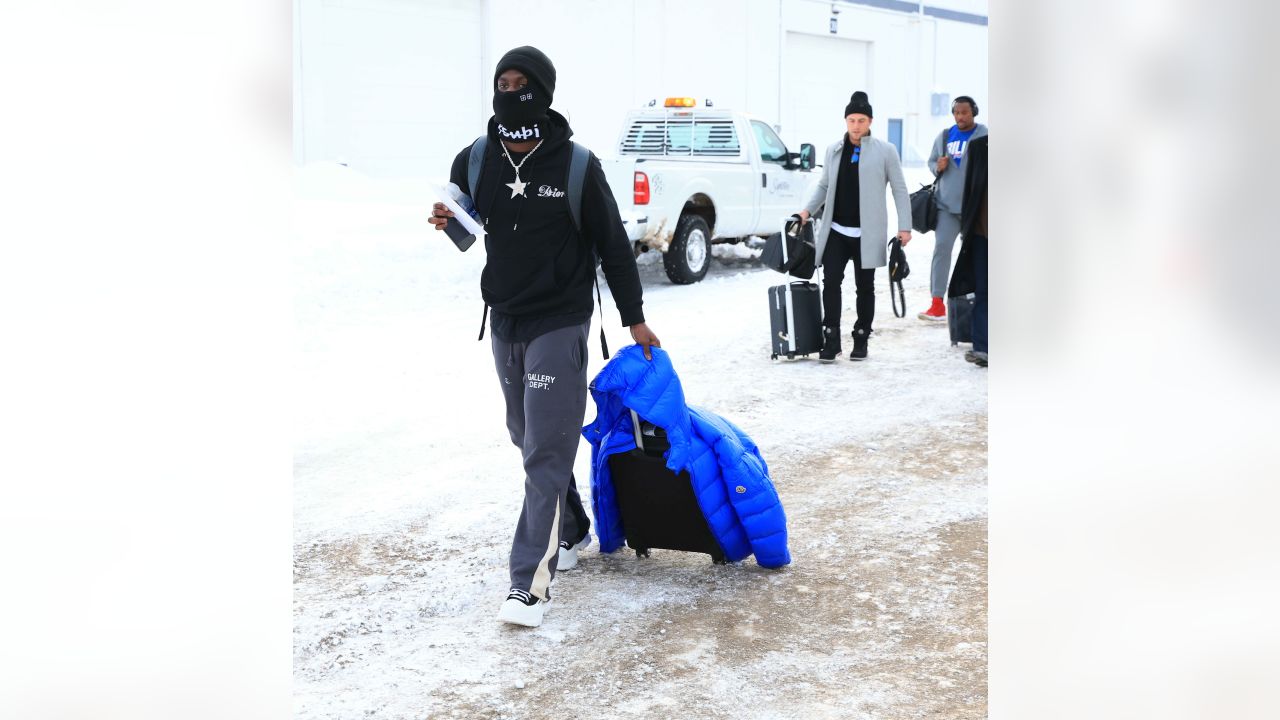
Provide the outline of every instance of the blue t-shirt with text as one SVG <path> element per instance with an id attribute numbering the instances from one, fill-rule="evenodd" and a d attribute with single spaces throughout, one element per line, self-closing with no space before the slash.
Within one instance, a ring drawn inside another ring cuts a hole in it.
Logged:
<path id="1" fill-rule="evenodd" d="M 957 126 L 953 125 L 949 130 L 946 148 L 946 152 L 956 167 L 960 166 L 964 151 L 971 137 L 977 129 L 976 124 L 970 131 L 960 131 Z"/>

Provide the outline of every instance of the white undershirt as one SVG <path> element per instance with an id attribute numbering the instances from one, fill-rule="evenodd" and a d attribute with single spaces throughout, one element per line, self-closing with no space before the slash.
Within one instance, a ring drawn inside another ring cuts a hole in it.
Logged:
<path id="1" fill-rule="evenodd" d="M 856 227 L 852 228 L 844 226 L 834 222 L 831 222 L 831 229 L 845 236 L 853 238 L 857 238 L 861 237 L 861 229 Z"/>

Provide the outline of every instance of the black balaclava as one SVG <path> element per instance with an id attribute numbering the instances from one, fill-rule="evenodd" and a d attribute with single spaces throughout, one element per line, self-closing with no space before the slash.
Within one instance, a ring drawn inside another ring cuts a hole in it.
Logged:
<path id="1" fill-rule="evenodd" d="M 852 94 L 850 102 L 845 108 L 844 115 L 846 117 L 851 114 L 863 114 L 869 117 L 873 117 L 872 109 L 867 94 L 862 91 L 857 91 Z"/>
<path id="2" fill-rule="evenodd" d="M 518 142 L 542 139 L 555 86 L 556 71 L 549 58 L 539 50 L 530 46 L 522 46 L 507 52 L 498 63 L 494 75 L 494 92 L 493 105 L 499 137 Z M 528 83 L 523 89 L 509 92 L 498 92 L 497 82 L 500 75 L 510 69 L 518 70 L 526 76 Z"/>

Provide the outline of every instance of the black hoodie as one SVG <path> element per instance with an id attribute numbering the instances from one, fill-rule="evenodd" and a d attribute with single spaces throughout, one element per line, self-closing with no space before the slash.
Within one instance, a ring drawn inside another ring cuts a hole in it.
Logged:
<path id="1" fill-rule="evenodd" d="M 599 159 L 592 153 L 584 183 L 582 200 L 581 235 L 573 226 L 567 199 L 567 177 L 572 131 L 561 114 L 549 110 L 545 141 L 521 167 L 520 179 L 527 184 L 524 196 L 514 196 L 507 184 L 515 181 L 516 172 L 504 156 L 493 118 L 488 125 L 488 144 L 479 186 L 474 193 L 468 184 L 469 145 L 455 157 L 450 180 L 472 197 L 486 229 L 486 263 L 481 278 L 482 297 L 491 310 L 491 328 L 494 335 L 505 342 L 527 342 L 548 331 L 586 322 L 594 310 L 593 287 L 597 254 L 625 327 L 644 322 L 641 286 L 631 242 L 627 237 Z M 529 153 L 511 153 L 512 160 L 518 165 Z"/>

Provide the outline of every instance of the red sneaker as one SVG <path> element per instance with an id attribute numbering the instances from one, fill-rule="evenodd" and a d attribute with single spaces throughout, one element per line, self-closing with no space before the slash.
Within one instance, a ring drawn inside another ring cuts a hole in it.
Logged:
<path id="1" fill-rule="evenodd" d="M 946 321 L 946 315 L 945 305 L 942 298 L 933 296 L 931 305 L 929 309 L 918 314 L 918 318 L 928 321 Z"/>

